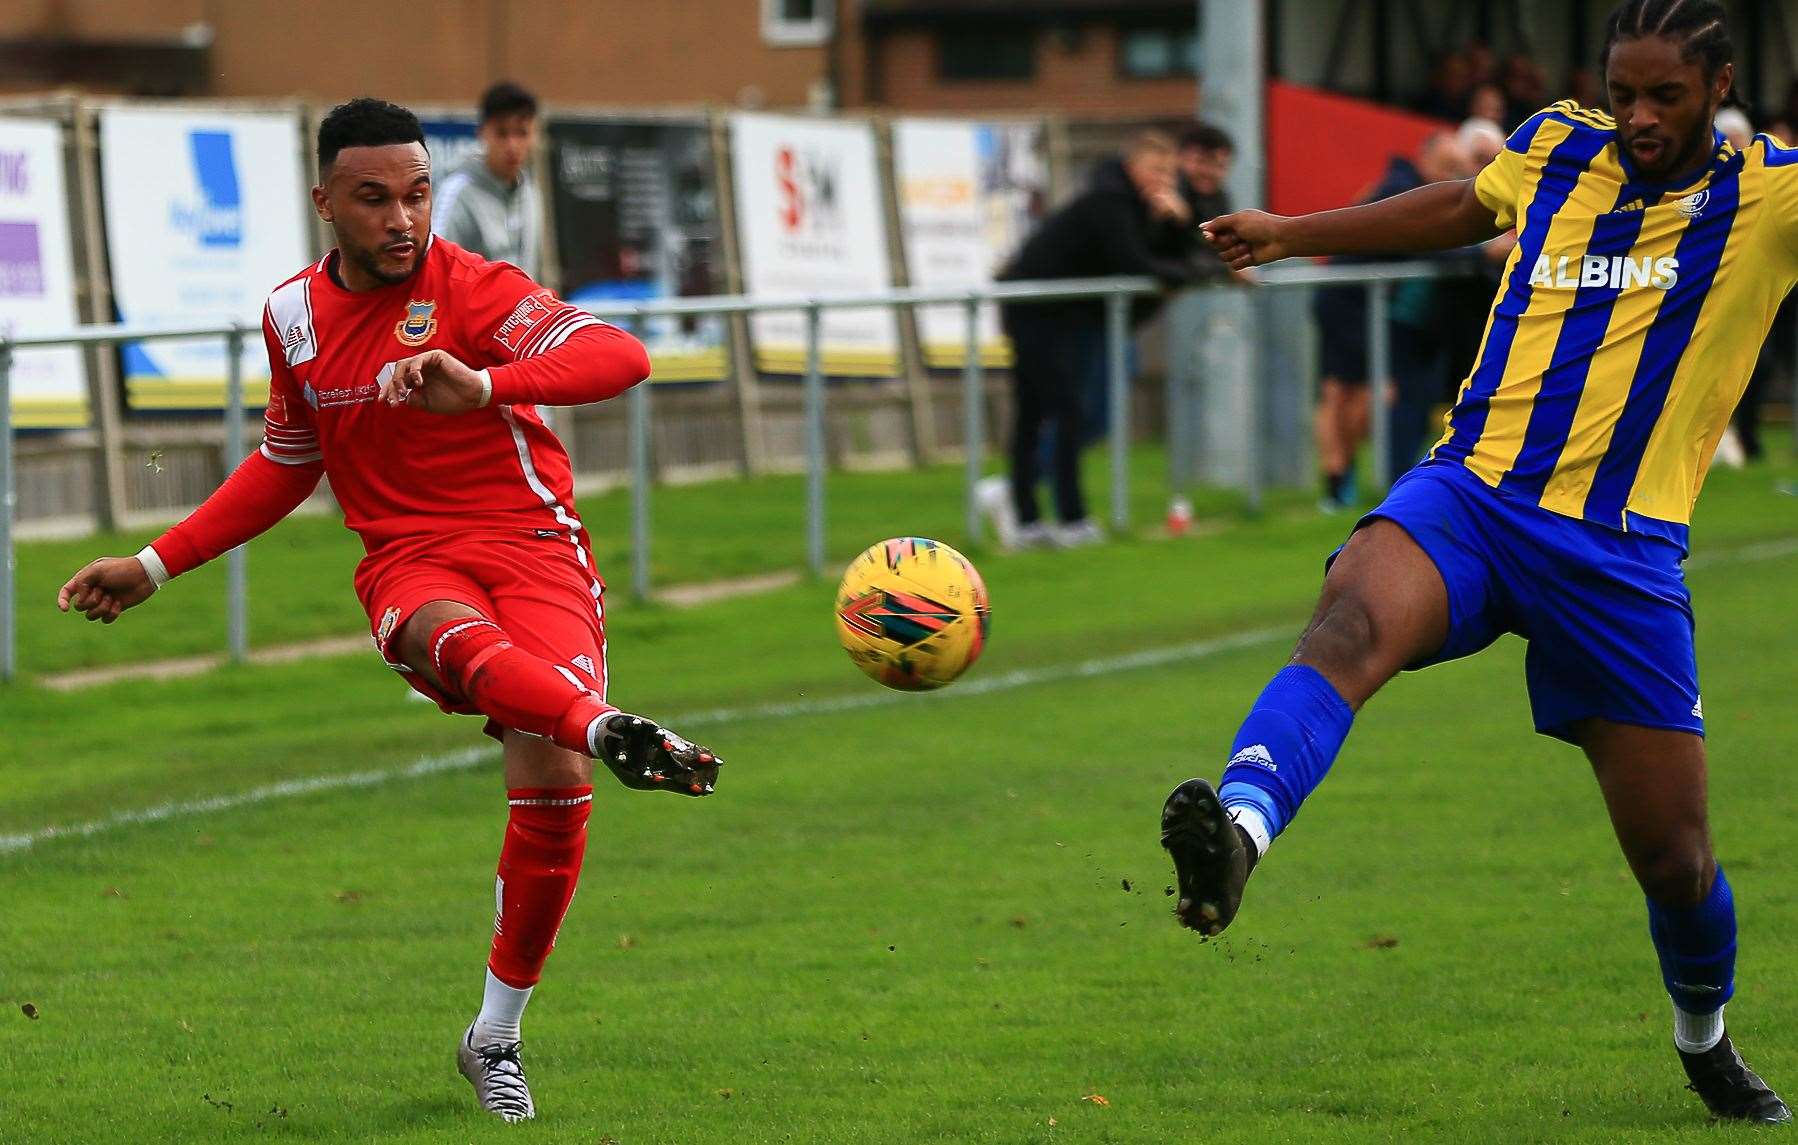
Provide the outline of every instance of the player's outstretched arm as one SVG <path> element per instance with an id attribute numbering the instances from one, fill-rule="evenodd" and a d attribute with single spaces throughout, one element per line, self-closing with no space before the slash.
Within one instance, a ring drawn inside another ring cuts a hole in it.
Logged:
<path id="1" fill-rule="evenodd" d="M 1504 231 L 1492 210 L 1477 197 L 1473 179 L 1432 184 L 1370 204 L 1299 216 L 1281 216 L 1253 210 L 1226 215 L 1203 224 L 1201 230 L 1226 263 L 1236 271 L 1286 258 L 1353 254 L 1398 253 L 1454 249 L 1491 239 Z"/>
<path id="2" fill-rule="evenodd" d="M 266 446 L 249 456 L 199 508 L 132 558 L 104 557 L 85 566 L 58 590 L 58 607 L 63 611 L 80 611 L 89 619 L 111 624 L 125 611 L 143 602 L 168 580 L 258 536 L 297 508 L 316 488 L 323 474 L 322 461 L 280 462 L 272 459 Z"/>
<path id="3" fill-rule="evenodd" d="M 58 608 L 65 613 L 72 610 L 83 613 L 89 621 L 97 620 L 109 624 L 117 620 L 122 612 L 147 600 L 157 586 L 140 557 L 107 557 L 93 561 L 79 571 L 58 591 Z"/>

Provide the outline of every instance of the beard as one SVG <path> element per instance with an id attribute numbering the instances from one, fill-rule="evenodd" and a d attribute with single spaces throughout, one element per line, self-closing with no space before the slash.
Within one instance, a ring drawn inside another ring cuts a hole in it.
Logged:
<path id="1" fill-rule="evenodd" d="M 1642 173 L 1662 180 L 1692 173 L 1705 164 L 1713 149 L 1713 130 L 1711 120 L 1707 118 L 1687 137 L 1664 149 L 1660 162 L 1653 168 L 1644 168 Z"/>
<path id="2" fill-rule="evenodd" d="M 397 271 L 383 265 L 378 252 L 358 247 L 344 252 L 358 268 L 370 277 L 386 285 L 396 285 L 409 279 L 416 273 L 425 254 L 425 245 L 421 243 L 414 255 L 403 270 Z"/>

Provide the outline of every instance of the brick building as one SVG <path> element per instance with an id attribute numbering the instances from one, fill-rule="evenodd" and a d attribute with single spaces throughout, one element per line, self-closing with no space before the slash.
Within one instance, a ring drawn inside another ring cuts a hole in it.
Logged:
<path id="1" fill-rule="evenodd" d="M 1085 115 L 1157 118 L 1189 115 L 1195 100 L 1196 6 L 1188 0 L 865 0 L 855 32 L 864 64 L 860 76 L 845 74 L 842 92 L 846 106 L 877 106 L 909 111 L 1054 110 Z"/>
<path id="2" fill-rule="evenodd" d="M 465 102 L 494 78 L 517 77 L 552 102 L 625 106 L 670 104 L 942 111 L 1045 110 L 1084 116 L 1178 117 L 1193 107 L 1194 0 L 583 0 L 444 0 L 428 6 L 367 4 L 361 0 L 314 0 L 305 4 L 256 0 L 11 0 L 0 8 L 0 92 L 73 86 L 101 93 L 330 100 L 369 90 L 412 103 Z"/>

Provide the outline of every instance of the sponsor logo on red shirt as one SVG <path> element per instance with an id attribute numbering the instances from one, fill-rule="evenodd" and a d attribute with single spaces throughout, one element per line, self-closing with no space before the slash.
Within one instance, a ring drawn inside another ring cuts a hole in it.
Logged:
<path id="1" fill-rule="evenodd" d="M 548 291 L 542 291 L 524 298 L 501 323 L 493 335 L 513 356 L 518 353 L 531 329 L 553 311 L 554 296 Z"/>
<path id="2" fill-rule="evenodd" d="M 322 389 L 312 390 L 311 383 L 306 383 L 309 391 L 308 399 L 316 409 L 320 409 L 358 404 L 375 400 L 378 396 L 380 388 L 378 382 L 370 382 L 359 385 L 332 389 Z"/>

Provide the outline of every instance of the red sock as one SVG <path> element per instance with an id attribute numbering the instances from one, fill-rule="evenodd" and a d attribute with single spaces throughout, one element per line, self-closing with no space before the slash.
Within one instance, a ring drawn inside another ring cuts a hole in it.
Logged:
<path id="1" fill-rule="evenodd" d="M 591 755 L 587 734 L 592 721 L 614 709 L 548 661 L 516 647 L 497 623 L 482 617 L 464 617 L 441 625 L 431 637 L 432 660 L 439 679 L 490 718 L 502 726 L 545 737 L 570 750 Z"/>
<path id="2" fill-rule="evenodd" d="M 536 984 L 576 888 L 584 854 L 593 787 L 584 786 L 564 788 L 523 788 L 508 791 L 510 814 L 497 872 L 495 932 L 488 965 L 493 974 L 508 986 L 522 989 Z"/>

